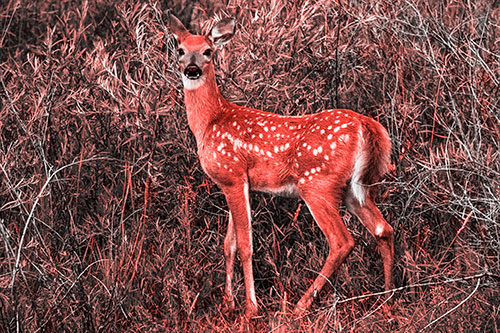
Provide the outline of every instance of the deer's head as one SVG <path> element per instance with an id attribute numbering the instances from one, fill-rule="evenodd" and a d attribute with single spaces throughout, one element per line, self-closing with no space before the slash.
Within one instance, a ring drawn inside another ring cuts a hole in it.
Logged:
<path id="1" fill-rule="evenodd" d="M 190 33 L 176 16 L 170 15 L 169 22 L 169 26 L 177 41 L 179 66 L 181 73 L 184 86 L 185 89 L 195 89 L 201 86 L 205 82 L 207 74 L 213 69 L 212 57 L 216 48 L 221 46 L 228 42 L 234 34 L 235 30 L 235 22 L 233 18 L 227 18 L 222 20 L 215 25 L 207 35 L 194 35 Z"/>

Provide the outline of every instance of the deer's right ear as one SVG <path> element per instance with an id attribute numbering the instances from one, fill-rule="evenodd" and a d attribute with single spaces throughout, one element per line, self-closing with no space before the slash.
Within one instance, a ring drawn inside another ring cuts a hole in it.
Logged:
<path id="1" fill-rule="evenodd" d="M 171 31 L 175 37 L 178 43 L 179 43 L 182 38 L 188 34 L 189 34 L 189 32 L 178 18 L 171 14 L 170 13 L 168 20 L 168 24 Z"/>
<path id="2" fill-rule="evenodd" d="M 217 23 L 212 29 L 208 37 L 216 47 L 223 45 L 229 41 L 233 36 L 235 32 L 235 22 L 234 18 L 226 18 Z"/>

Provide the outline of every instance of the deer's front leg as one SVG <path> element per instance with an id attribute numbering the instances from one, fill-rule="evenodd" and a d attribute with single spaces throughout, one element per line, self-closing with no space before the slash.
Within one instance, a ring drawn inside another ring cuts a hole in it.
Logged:
<path id="1" fill-rule="evenodd" d="M 249 200 L 249 187 L 247 183 L 227 187 L 223 189 L 231 215 L 236 238 L 236 243 L 240 256 L 243 268 L 245 284 L 246 298 L 246 316 L 250 318 L 257 314 L 258 310 L 254 286 L 254 282 L 252 264 L 252 249 L 251 212 Z"/>
<path id="2" fill-rule="evenodd" d="M 236 241 L 236 236 L 235 231 L 234 224 L 231 212 L 229 214 L 229 221 L 225 238 L 224 243 L 224 250 L 226 270 L 226 282 L 225 287 L 224 306 L 230 311 L 234 310 L 235 305 L 233 291 L 233 283 L 234 263 L 237 246 Z"/>

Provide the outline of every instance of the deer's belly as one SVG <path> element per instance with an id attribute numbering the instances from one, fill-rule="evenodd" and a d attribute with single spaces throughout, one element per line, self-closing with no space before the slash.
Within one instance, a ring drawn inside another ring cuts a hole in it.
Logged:
<path id="1" fill-rule="evenodd" d="M 275 195 L 289 197 L 297 197 L 299 196 L 298 191 L 296 184 L 292 183 L 288 183 L 280 186 L 255 186 L 251 187 L 251 189 L 256 191 L 274 194 Z"/>
<path id="2" fill-rule="evenodd" d="M 282 196 L 293 197 L 298 197 L 298 190 L 295 182 L 286 172 L 284 167 L 276 168 L 269 166 L 265 167 L 261 166 L 249 169 L 248 172 L 248 176 L 251 190 L 269 193 Z"/>

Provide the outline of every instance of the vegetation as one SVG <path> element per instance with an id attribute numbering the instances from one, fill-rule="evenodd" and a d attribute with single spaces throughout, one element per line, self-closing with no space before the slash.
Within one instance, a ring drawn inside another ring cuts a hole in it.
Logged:
<path id="1" fill-rule="evenodd" d="M 0 331 L 180 331 L 252 329 L 258 331 L 290 330 L 307 331 L 498 331 L 500 314 L 500 91 L 500 3 L 496 1 L 439 1 L 407 0 L 385 1 L 241 1 L 155 1 L 9 0 L 0 4 Z M 374 241 L 356 219 L 344 211 L 344 218 L 358 245 L 304 318 L 294 318 L 289 312 L 319 271 L 328 251 L 324 237 L 302 202 L 259 194 L 252 195 L 256 289 L 262 315 L 249 323 L 243 320 L 243 285 L 241 268 L 236 273 L 237 312 L 222 314 L 224 275 L 223 243 L 228 214 L 222 193 L 201 171 L 194 139 L 187 126 L 173 40 L 164 22 L 169 9 L 194 31 L 206 33 L 217 19 L 233 15 L 239 21 L 235 38 L 217 54 L 217 75 L 222 92 L 230 101 L 283 114 L 305 114 L 328 108 L 349 108 L 378 119 L 388 130 L 393 141 L 394 171 L 388 175 L 380 195 L 380 209 L 396 231 L 395 290 L 386 304 L 380 293 L 383 285 L 382 263 Z"/>

